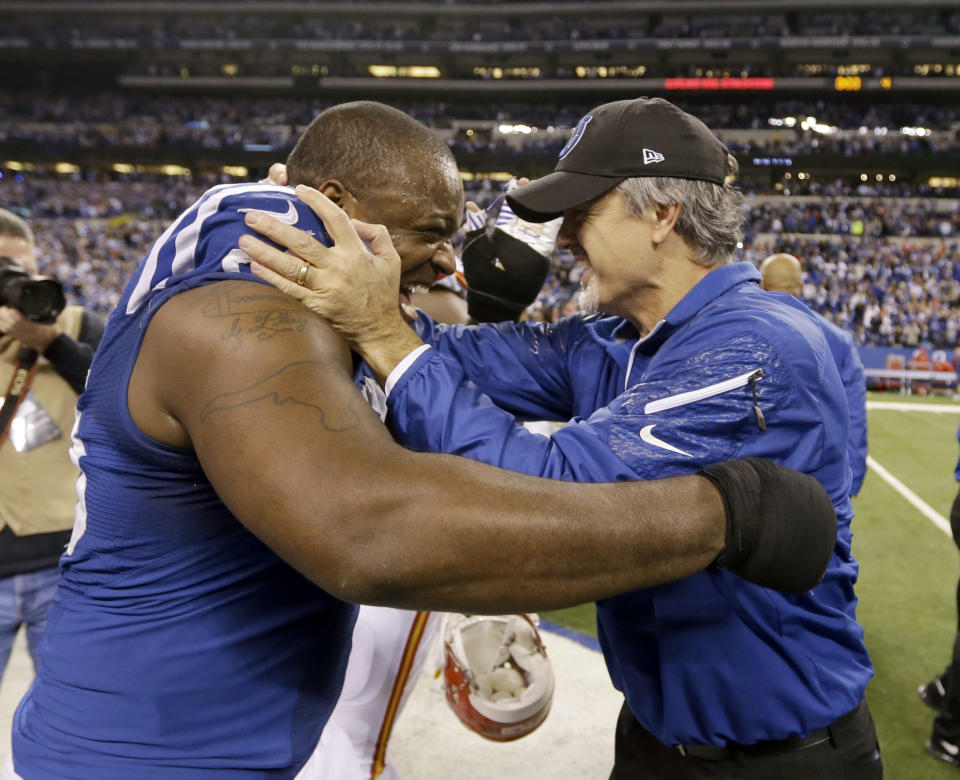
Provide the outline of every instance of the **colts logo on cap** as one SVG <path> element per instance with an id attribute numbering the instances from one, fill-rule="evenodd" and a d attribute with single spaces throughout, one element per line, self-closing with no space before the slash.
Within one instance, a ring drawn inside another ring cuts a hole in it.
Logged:
<path id="1" fill-rule="evenodd" d="M 593 119 L 593 115 L 584 115 L 579 121 L 571 136 L 559 154 L 558 159 L 562 159 L 569 154 L 581 139 L 588 124 Z"/>
<path id="2" fill-rule="evenodd" d="M 643 161 L 644 165 L 655 163 L 663 162 L 665 158 L 662 154 L 647 148 L 643 148 Z"/>

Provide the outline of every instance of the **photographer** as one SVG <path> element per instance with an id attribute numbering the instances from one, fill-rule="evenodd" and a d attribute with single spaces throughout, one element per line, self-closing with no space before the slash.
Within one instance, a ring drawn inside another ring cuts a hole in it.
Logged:
<path id="1" fill-rule="evenodd" d="M 6 665 L 15 636 L 21 624 L 26 624 L 29 651 L 36 667 L 36 649 L 46 627 L 46 613 L 58 580 L 57 562 L 69 538 L 74 516 L 77 470 L 69 458 L 70 432 L 74 423 L 74 408 L 103 329 L 102 319 L 78 306 L 64 306 L 58 283 L 38 279 L 33 232 L 22 218 L 0 208 L 0 472 L 4 476 L 0 481 L 0 676 Z M 39 297 L 22 294 L 23 288 L 35 289 L 39 280 L 42 293 Z"/>

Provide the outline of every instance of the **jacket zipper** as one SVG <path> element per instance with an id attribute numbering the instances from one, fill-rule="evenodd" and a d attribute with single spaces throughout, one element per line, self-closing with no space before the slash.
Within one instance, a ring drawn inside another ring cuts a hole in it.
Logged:
<path id="1" fill-rule="evenodd" d="M 764 370 L 758 368 L 733 378 L 694 390 L 648 402 L 644 407 L 644 414 L 651 414 L 686 405 L 737 389 L 751 384 L 754 394 L 754 415 L 761 430 L 765 430 L 765 422 L 761 425 L 763 418 L 756 401 L 756 388 L 755 383 L 764 376 Z"/>

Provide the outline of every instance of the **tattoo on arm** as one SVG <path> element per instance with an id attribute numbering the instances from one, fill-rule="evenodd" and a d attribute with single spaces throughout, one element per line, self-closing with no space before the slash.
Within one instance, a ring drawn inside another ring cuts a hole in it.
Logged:
<path id="1" fill-rule="evenodd" d="M 276 311 L 305 312 L 302 306 L 296 301 L 261 284 L 264 288 L 264 292 L 239 292 L 234 289 L 223 290 L 215 286 L 208 286 L 210 294 L 207 302 L 202 309 L 203 316 L 210 318 L 234 318 L 239 316 L 252 314 L 256 315 Z"/>
<path id="2" fill-rule="evenodd" d="M 215 413 L 254 405 L 265 401 L 277 406 L 296 404 L 319 413 L 323 427 L 330 432 L 342 432 L 356 427 L 361 420 L 357 405 L 365 403 L 356 392 L 347 404 L 324 398 L 323 383 L 316 374 L 320 371 L 329 370 L 329 366 L 319 361 L 299 361 L 287 365 L 270 375 L 245 388 L 216 396 L 207 403 L 201 412 L 201 420 Z"/>
<path id="3" fill-rule="evenodd" d="M 261 293 L 257 292 L 229 290 L 211 290 L 210 298 L 202 309 L 202 315 L 208 319 L 226 319 L 230 323 L 220 337 L 223 342 L 232 342 L 235 351 L 240 349 L 243 335 L 251 334 L 261 341 L 271 339 L 277 336 L 295 332 L 300 333 L 306 329 L 308 314 L 299 303 L 281 294 L 267 290 Z"/>

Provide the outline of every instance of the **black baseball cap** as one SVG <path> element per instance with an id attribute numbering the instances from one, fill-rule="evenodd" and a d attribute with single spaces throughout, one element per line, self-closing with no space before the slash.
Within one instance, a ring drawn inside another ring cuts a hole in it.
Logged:
<path id="1" fill-rule="evenodd" d="M 531 222 L 545 222 L 562 215 L 564 211 L 604 194 L 628 178 L 650 176 L 701 180 L 723 185 L 728 172 L 728 150 L 703 122 L 661 98 L 638 98 L 603 104 L 582 117 L 559 155 L 559 161 L 553 172 L 511 192 L 506 198 L 519 217 Z"/>

